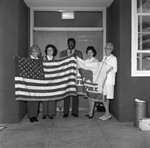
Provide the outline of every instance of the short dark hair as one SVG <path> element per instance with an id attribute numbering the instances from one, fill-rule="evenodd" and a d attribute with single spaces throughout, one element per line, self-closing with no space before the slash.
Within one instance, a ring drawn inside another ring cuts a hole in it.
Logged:
<path id="1" fill-rule="evenodd" d="M 54 53 L 53 54 L 54 58 L 57 54 L 57 49 L 54 45 L 50 44 L 48 44 L 45 48 L 45 53 L 47 56 L 47 52 L 48 48 L 52 48 Z"/>
<path id="2" fill-rule="evenodd" d="M 95 57 L 97 53 L 97 52 L 93 46 L 88 46 L 86 50 L 86 55 L 88 52 L 88 51 L 92 50 L 93 54 L 93 57 Z"/>
<path id="3" fill-rule="evenodd" d="M 67 43 L 71 42 L 70 41 L 74 42 L 74 44 L 76 44 L 76 40 L 73 38 L 68 38 Z"/>

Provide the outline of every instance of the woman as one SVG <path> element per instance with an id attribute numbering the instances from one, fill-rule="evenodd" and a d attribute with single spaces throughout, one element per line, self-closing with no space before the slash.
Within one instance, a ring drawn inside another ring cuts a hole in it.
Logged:
<path id="1" fill-rule="evenodd" d="M 98 64 L 98 61 L 95 57 L 97 53 L 94 47 L 92 46 L 88 46 L 86 50 L 87 58 L 85 61 L 85 66 L 87 64 L 88 66 L 89 63 L 93 63 L 97 62 Z M 95 101 L 93 101 L 93 100 L 89 98 L 89 114 L 85 116 L 88 116 L 89 118 L 93 118 L 94 112 Z"/>
<path id="2" fill-rule="evenodd" d="M 56 101 L 44 101 L 43 104 L 43 117 L 41 118 L 46 119 L 48 116 L 51 120 L 52 119 L 54 118 L 52 117 L 56 115 Z M 54 45 L 48 44 L 45 48 L 45 52 L 46 56 L 44 56 L 43 60 L 46 61 L 54 60 L 54 58 L 57 54 L 57 49 Z"/>
<path id="3" fill-rule="evenodd" d="M 38 121 L 37 116 L 38 116 L 39 102 L 40 101 L 27 101 L 27 115 L 30 120 L 30 122 Z M 40 55 L 41 55 L 41 51 L 39 47 L 36 45 L 32 45 L 34 46 L 31 46 L 29 53 L 29 57 L 32 59 L 34 59 L 38 60 Z"/>
<path id="4" fill-rule="evenodd" d="M 107 43 L 105 47 L 105 52 L 106 56 L 104 56 L 104 57 L 102 61 L 102 62 L 106 64 L 106 70 L 107 78 L 105 84 L 105 88 L 103 94 L 104 94 L 104 98 L 103 102 L 105 109 L 105 114 L 101 117 L 98 118 L 102 120 L 107 120 L 111 118 L 111 115 L 109 111 L 109 100 L 115 99 L 114 98 L 114 89 L 115 81 L 115 77 L 117 70 L 117 59 L 112 53 L 114 50 L 114 45 L 111 43 Z"/>

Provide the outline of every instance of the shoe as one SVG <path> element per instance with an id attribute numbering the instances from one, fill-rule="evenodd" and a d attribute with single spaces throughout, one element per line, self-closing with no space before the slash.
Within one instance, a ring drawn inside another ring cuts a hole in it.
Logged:
<path id="1" fill-rule="evenodd" d="M 110 119 L 111 119 L 111 115 L 110 115 L 107 117 L 103 116 L 101 117 L 98 118 L 104 121 Z"/>
<path id="2" fill-rule="evenodd" d="M 34 121 L 38 122 L 36 121 L 38 121 L 37 117 L 33 117 Z"/>
<path id="3" fill-rule="evenodd" d="M 92 113 L 92 115 L 89 115 L 88 118 L 93 118 L 94 114 L 94 110 Z"/>
<path id="4" fill-rule="evenodd" d="M 102 120 L 103 120 L 104 117 L 105 119 L 105 115 L 102 116 L 98 118 Z"/>
<path id="5" fill-rule="evenodd" d="M 90 116 L 89 114 L 88 118 L 93 118 L 93 115 Z"/>
<path id="6" fill-rule="evenodd" d="M 53 116 L 51 115 L 48 116 L 50 117 L 48 118 L 53 119 Z"/>
<path id="7" fill-rule="evenodd" d="M 84 115 L 87 117 L 89 117 L 89 114 Z"/>
<path id="8" fill-rule="evenodd" d="M 93 116 L 89 116 L 88 118 L 93 118 Z"/>
<path id="9" fill-rule="evenodd" d="M 63 118 L 67 118 L 69 114 L 65 114 L 64 113 Z"/>
<path id="10" fill-rule="evenodd" d="M 47 117 L 48 116 L 44 115 L 43 114 L 42 119 L 46 119 Z"/>
<path id="11" fill-rule="evenodd" d="M 30 122 L 34 122 L 34 118 L 30 118 Z"/>
<path id="12" fill-rule="evenodd" d="M 72 116 L 77 117 L 79 117 L 78 114 L 72 114 Z"/>

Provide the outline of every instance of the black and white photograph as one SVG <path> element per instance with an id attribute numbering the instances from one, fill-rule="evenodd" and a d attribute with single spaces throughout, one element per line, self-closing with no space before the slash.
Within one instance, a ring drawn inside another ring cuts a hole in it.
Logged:
<path id="1" fill-rule="evenodd" d="M 150 148 L 150 48 L 150 0 L 0 0 L 0 100 L 0 148 Z"/>

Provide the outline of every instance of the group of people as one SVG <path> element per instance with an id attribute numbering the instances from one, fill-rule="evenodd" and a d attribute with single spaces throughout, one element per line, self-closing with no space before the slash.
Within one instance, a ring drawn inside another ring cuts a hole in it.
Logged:
<path id="1" fill-rule="evenodd" d="M 117 70 L 117 59 L 113 54 L 112 52 L 114 51 L 114 45 L 111 43 L 107 43 L 105 47 L 105 56 L 103 58 L 102 63 L 105 63 L 106 65 L 106 73 L 107 75 L 104 87 L 106 89 L 103 89 L 103 98 L 102 102 L 104 106 L 105 110 L 105 114 L 101 117 L 98 119 L 105 120 L 111 119 L 111 115 L 109 109 L 109 100 L 115 99 L 114 98 L 114 92 L 115 78 Z M 85 61 L 87 64 L 90 63 L 98 62 L 98 58 L 97 60 L 95 57 L 97 53 L 94 47 L 92 46 L 88 46 L 90 47 L 87 47 L 86 53 L 88 57 Z M 94 113 L 95 101 L 91 98 L 89 98 L 89 112 L 86 116 L 90 117 L 88 118 L 93 118 Z"/>
<path id="2" fill-rule="evenodd" d="M 105 90 L 107 91 L 103 92 L 104 96 L 103 102 L 105 109 L 105 114 L 101 117 L 98 118 L 102 120 L 107 120 L 111 118 L 111 115 L 109 109 L 109 101 L 110 99 L 114 99 L 114 91 L 115 79 L 115 75 L 117 71 L 117 59 L 112 53 L 114 50 L 114 45 L 111 43 L 107 43 L 105 47 L 105 55 L 102 61 L 103 62 L 104 62 L 109 66 L 107 67 L 106 65 L 107 73 L 107 79 L 105 85 Z M 75 117 L 79 117 L 79 97 L 78 95 L 76 96 L 69 96 L 65 98 L 64 99 L 64 104 L 63 117 L 66 118 L 69 116 L 70 102 L 71 98 L 72 100 L 72 110 L 71 114 Z M 71 55 L 72 54 L 79 57 L 79 58 L 83 59 L 83 55 L 81 51 L 76 49 L 76 42 L 74 38 L 69 38 L 67 41 L 68 48 L 67 49 L 60 52 L 60 58 L 66 57 Z M 42 101 L 42 119 L 46 119 L 48 116 L 51 120 L 56 114 L 56 101 Z M 37 101 L 27 101 L 27 117 L 29 118 L 30 122 L 34 122 L 38 121 L 39 106 L 39 102 Z M 55 60 L 55 56 L 57 55 L 57 49 L 54 45 L 50 44 L 48 44 L 45 48 L 45 56 L 41 59 L 44 61 Z M 86 50 L 87 58 L 85 61 L 87 63 L 93 62 L 97 62 L 99 61 L 95 57 L 97 53 L 94 47 L 92 46 L 88 46 Z M 36 45 L 33 45 L 30 49 L 30 53 L 29 57 L 32 59 L 37 59 L 41 58 L 41 54 L 40 48 Z M 95 102 L 90 99 L 89 100 L 89 113 L 85 116 L 88 116 L 88 118 L 93 118 L 94 112 Z"/>

